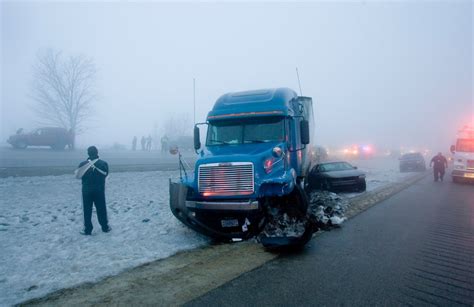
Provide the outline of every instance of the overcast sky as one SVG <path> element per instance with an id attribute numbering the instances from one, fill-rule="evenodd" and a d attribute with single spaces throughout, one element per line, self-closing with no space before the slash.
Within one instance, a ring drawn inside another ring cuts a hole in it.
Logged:
<path id="1" fill-rule="evenodd" d="M 227 92 L 274 87 L 288 87 L 298 90 L 295 66 L 299 69 L 303 94 L 314 98 L 317 141 L 324 145 L 345 145 L 363 142 L 389 147 L 420 145 L 446 151 L 459 127 L 474 118 L 473 67 L 473 5 L 471 1 L 333 2 L 299 3 L 173 3 L 153 2 L 124 3 L 86 2 L 1 2 L 1 143 L 18 128 L 32 129 L 38 126 L 37 119 L 30 109 L 34 103 L 28 95 L 32 77 L 32 66 L 38 51 L 52 48 L 68 55 L 85 55 L 93 58 L 98 70 L 97 88 L 101 97 L 96 103 L 94 120 L 87 132 L 77 138 L 79 144 L 107 145 L 117 142 L 130 145 L 132 137 L 151 134 L 155 122 L 160 127 L 167 118 L 187 113 L 192 128 L 193 77 L 196 79 L 197 120 L 202 122 L 218 96 Z"/>

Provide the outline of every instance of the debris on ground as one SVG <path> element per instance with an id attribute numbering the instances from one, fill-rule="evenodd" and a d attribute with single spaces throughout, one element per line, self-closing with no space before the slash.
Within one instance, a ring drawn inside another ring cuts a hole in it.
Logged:
<path id="1" fill-rule="evenodd" d="M 314 191 L 309 194 L 309 205 L 308 212 L 310 220 L 314 223 L 315 227 L 314 231 L 323 230 L 327 230 L 333 227 L 339 227 L 346 219 L 344 213 L 350 203 L 344 198 L 335 193 L 327 191 Z"/>
<path id="2" fill-rule="evenodd" d="M 332 227 L 339 227 L 346 219 L 344 212 L 349 204 L 347 200 L 334 193 L 326 191 L 314 191 L 309 194 L 309 205 L 307 215 L 302 217 L 294 216 L 290 216 L 285 212 L 283 212 L 276 208 L 269 208 L 268 213 L 268 220 L 260 236 L 271 237 L 298 237 L 302 236 L 306 229 L 308 223 L 312 224 L 313 232 L 320 230 L 328 230 Z"/>
<path id="3" fill-rule="evenodd" d="M 305 232 L 307 221 L 296 217 L 289 217 L 287 213 L 275 215 L 268 221 L 262 233 L 264 235 L 267 237 L 299 237 Z"/>

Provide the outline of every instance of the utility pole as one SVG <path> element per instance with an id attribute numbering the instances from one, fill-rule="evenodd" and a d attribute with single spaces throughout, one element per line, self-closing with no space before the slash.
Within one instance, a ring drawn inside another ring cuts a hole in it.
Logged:
<path id="1" fill-rule="evenodd" d="M 303 96 L 301 86 L 299 74 L 298 69 L 296 66 L 296 71 L 298 83 L 300 91 L 300 95 Z"/>
<path id="2" fill-rule="evenodd" d="M 195 90 L 195 78 L 193 78 L 193 119 L 195 125 L 196 123 L 196 107 Z"/>

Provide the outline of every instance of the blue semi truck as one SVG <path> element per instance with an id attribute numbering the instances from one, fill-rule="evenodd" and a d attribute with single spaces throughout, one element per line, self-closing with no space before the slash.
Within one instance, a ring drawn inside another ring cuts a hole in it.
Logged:
<path id="1" fill-rule="evenodd" d="M 170 182 L 170 207 L 174 215 L 182 222 L 198 232 L 219 240 L 247 239 L 258 235 L 261 242 L 268 247 L 295 245 L 303 245 L 311 238 L 312 227 L 307 217 L 308 201 L 304 189 L 305 179 L 311 168 L 310 146 L 313 124 L 312 98 L 299 96 L 293 90 L 286 88 L 278 88 L 225 94 L 218 99 L 209 114 L 205 123 L 196 125 L 194 129 L 194 146 L 198 155 L 193 174 L 182 176 L 179 182 Z M 207 125 L 207 132 L 205 144 L 201 144 L 200 125 Z M 283 222 L 287 232 L 270 231 Z"/>

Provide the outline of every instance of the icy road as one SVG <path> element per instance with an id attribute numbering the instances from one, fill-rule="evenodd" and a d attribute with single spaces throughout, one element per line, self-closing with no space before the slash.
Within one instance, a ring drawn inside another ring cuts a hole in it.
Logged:
<path id="1" fill-rule="evenodd" d="M 172 255 L 180 251 L 207 245 L 209 241 L 183 226 L 172 215 L 168 207 L 168 177 L 176 178 L 179 172 L 147 172 L 112 173 L 107 183 L 106 193 L 110 223 L 113 229 L 108 235 L 100 232 L 94 215 L 94 231 L 92 237 L 85 237 L 78 234 L 82 227 L 82 213 L 80 181 L 74 179 L 72 175 L 36 177 L 0 178 L 0 205 L 2 209 L 0 216 L 0 245 L 2 249 L 0 256 L 0 305 L 12 305 L 35 297 L 39 297 L 53 291 L 87 282 L 93 282 L 135 266 Z M 402 180 L 411 174 L 398 172 L 398 161 L 385 159 L 355 162 L 363 170 L 367 172 L 368 190 Z M 352 198 L 354 193 L 345 195 Z"/>

